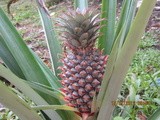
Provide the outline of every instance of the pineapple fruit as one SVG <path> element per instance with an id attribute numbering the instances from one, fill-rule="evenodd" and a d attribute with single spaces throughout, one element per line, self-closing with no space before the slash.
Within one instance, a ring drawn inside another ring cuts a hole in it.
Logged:
<path id="1" fill-rule="evenodd" d="M 70 11 L 66 13 L 64 18 L 60 18 L 58 22 L 65 30 L 62 32 L 61 39 L 63 40 L 63 44 L 66 50 L 65 51 L 63 55 L 61 60 L 64 66 L 60 67 L 60 68 L 62 72 L 61 72 L 60 76 L 62 80 L 61 81 L 63 87 L 62 90 L 65 94 L 65 100 L 67 103 L 67 105 L 75 108 L 79 111 L 78 113 L 81 117 L 93 115 L 95 111 L 92 109 L 93 103 L 93 98 L 98 94 L 103 77 L 106 61 L 107 63 L 107 56 L 103 55 L 101 50 L 97 49 L 95 46 L 96 39 L 100 36 L 99 35 L 98 31 L 100 27 L 100 23 L 99 14 L 97 14 L 96 10 L 91 9 L 85 10 L 81 12 L 81 11 L 77 9 L 76 11 Z"/>

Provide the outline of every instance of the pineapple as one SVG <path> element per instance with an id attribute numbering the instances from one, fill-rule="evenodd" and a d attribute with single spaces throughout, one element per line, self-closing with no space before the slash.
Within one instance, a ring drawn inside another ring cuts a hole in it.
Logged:
<path id="1" fill-rule="evenodd" d="M 63 55 L 61 60 L 64 66 L 60 67 L 62 71 L 60 75 L 61 79 L 62 86 L 63 86 L 62 90 L 65 94 L 65 100 L 67 103 L 67 105 L 76 108 L 79 112 L 78 114 L 82 117 L 86 116 L 90 116 L 94 114 L 95 111 L 91 110 L 94 96 L 98 94 L 103 77 L 106 61 L 107 63 L 107 56 L 103 55 L 101 50 L 97 49 L 95 46 L 96 39 L 100 36 L 99 35 L 98 31 L 100 27 L 100 23 L 99 14 L 97 14 L 96 10 L 90 9 L 86 10 L 82 12 L 77 9 L 76 11 L 70 11 L 66 13 L 64 18 L 60 18 L 59 23 L 65 30 L 66 31 L 63 31 L 61 37 L 62 35 L 63 45 L 64 45 L 66 49 Z"/>

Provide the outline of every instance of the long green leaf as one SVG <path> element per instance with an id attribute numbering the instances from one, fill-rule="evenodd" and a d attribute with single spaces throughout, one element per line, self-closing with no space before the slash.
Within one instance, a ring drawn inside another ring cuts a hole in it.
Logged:
<path id="1" fill-rule="evenodd" d="M 35 110 L 44 110 L 51 109 L 55 110 L 59 109 L 62 110 L 66 110 L 78 112 L 78 110 L 72 107 L 70 107 L 66 105 L 42 105 L 40 106 L 33 106 L 31 107 Z"/>
<path id="2" fill-rule="evenodd" d="M 72 111 L 77 112 L 78 112 L 77 109 L 76 109 L 72 107 L 70 107 L 66 105 L 40 105 L 38 106 L 32 106 L 33 109 L 38 110 L 49 110 L 47 109 L 60 110 L 71 111 L 74 112 Z M 71 116 L 73 117 L 69 119 L 67 117 L 66 120 L 80 120 L 81 119 L 80 116 L 79 116 L 75 114 Z"/>
<path id="3" fill-rule="evenodd" d="M 34 54 L 33 54 L 35 58 L 38 62 L 45 75 L 47 79 L 50 83 L 52 87 L 57 89 L 60 88 L 56 86 L 60 86 L 60 81 L 59 83 L 58 78 L 56 78 L 53 74 L 44 64 L 40 59 L 39 57 L 38 57 Z M 13 58 L 13 60 L 11 59 L 9 58 L 11 58 L 12 54 L 6 54 L 6 53 L 10 53 L 10 51 L 6 48 L 8 47 L 4 46 L 6 44 L 0 44 L 1 48 L 1 49 L 3 52 L 0 53 L 1 55 L 4 51 L 5 53 L 4 54 L 5 57 L 6 55 L 6 59 L 4 59 L 5 63 L 8 61 L 6 60 L 10 61 L 11 60 L 12 63 L 11 65 L 14 65 L 16 61 L 15 62 Z M 19 69 L 18 64 L 16 67 L 15 65 L 13 71 L 18 72 L 16 70 L 18 69 L 19 71 L 18 67 Z M 13 67 L 9 65 L 11 64 L 6 64 L 9 66 L 10 67 L 8 68 Z M 19 77 L 19 73 L 17 73 L 18 75 Z M 43 91 L 40 92 L 45 93 Z M 45 94 L 45 98 L 47 98 L 46 96 Z M 36 90 L 39 88 L 35 89 L 37 88 L 34 89 Z M 3 55 L 2 58 L 4 58 Z M 2 42 L 4 41 L 0 41 L 1 42 Z M 52 97 L 51 99 L 53 99 Z M 50 99 L 46 99 L 48 100 Z"/>
<path id="4" fill-rule="evenodd" d="M 137 6 L 137 1 L 139 0 L 126 0 L 124 4 L 125 4 L 124 7 L 123 9 L 122 7 L 122 13 L 118 26 L 116 33 L 115 38 L 120 35 L 122 31 L 123 34 L 119 36 L 121 36 L 120 40 L 121 38 L 120 42 L 119 47 L 119 52 L 125 40 L 130 28 L 131 24 L 132 21 L 135 15 L 135 13 Z"/>
<path id="5" fill-rule="evenodd" d="M 38 91 L 40 91 L 44 93 L 54 97 L 60 100 L 64 101 L 64 98 L 61 92 L 57 90 L 50 88 L 49 87 L 38 83 L 32 82 L 28 82 L 30 81 L 26 82 L 34 89 Z M 64 103 L 63 101 L 62 103 Z"/>
<path id="6" fill-rule="evenodd" d="M 23 78 L 25 78 L 23 73 L 15 59 L 12 55 L 11 53 L 4 42 L 4 40 L 0 34 L 0 57 L 4 62 L 5 60 L 5 66 L 6 64 L 8 68 L 9 67 L 11 71 L 21 78 L 25 79 Z"/>
<path id="7" fill-rule="evenodd" d="M 117 38 L 116 39 L 115 44 L 114 44 L 111 52 L 109 58 L 109 60 L 108 60 L 105 72 L 102 83 L 100 91 L 97 98 L 97 103 L 98 103 L 97 107 L 100 107 L 104 98 L 104 96 L 108 87 L 110 80 L 111 77 L 113 73 L 113 71 L 115 68 L 115 64 L 118 57 L 120 51 L 119 50 L 119 46 L 122 40 L 123 40 L 122 38 L 125 34 L 125 30 L 122 29 L 119 34 Z"/>
<path id="8" fill-rule="evenodd" d="M 23 75 L 22 71 L 19 66 L 17 62 L 10 51 L 6 45 L 4 41 L 5 41 L 2 37 L 1 35 L 0 38 L 0 56 L 7 66 L 8 67 L 10 68 L 12 72 L 13 72 L 18 76 L 24 79 L 25 79 L 24 75 Z M 45 75 L 45 76 L 49 82 L 52 87 L 57 89 L 58 88 L 61 86 L 59 81 L 57 77 L 54 75 L 53 74 L 50 69 L 46 66 L 38 56 L 30 49 L 30 50 L 34 56 L 34 57 L 43 71 Z"/>
<path id="9" fill-rule="evenodd" d="M 32 89 L 29 85 L 24 82 L 25 81 L 21 79 L 14 75 L 10 70 L 6 68 L 2 65 L 0 63 L 0 76 L 6 79 L 17 88 L 21 91 L 23 92 L 23 94 L 30 98 L 32 101 L 38 105 L 48 105 L 48 103 Z M 55 111 L 49 110 L 48 111 L 44 111 L 48 116 L 54 120 L 61 120 L 59 116 Z"/>
<path id="10" fill-rule="evenodd" d="M 150 115 L 152 116 L 147 119 L 149 120 L 159 120 L 160 118 L 160 108 L 157 109 L 159 110 L 157 110 L 152 114 L 154 115 Z"/>
<path id="11" fill-rule="evenodd" d="M 58 80 L 50 79 L 52 78 L 50 77 L 54 75 L 49 74 L 46 77 L 47 73 L 46 68 L 42 69 L 44 65 L 37 61 L 35 60 L 37 60 L 30 50 L 26 45 L 16 30 L 7 17 L 4 13 L 0 7 L 0 22 L 1 20 L 0 28 L 0 32 L 4 40 L 6 45 L 12 54 L 22 70 L 27 80 L 37 82 L 43 84 L 47 86 L 50 86 L 51 80 L 56 81 Z M 61 104 L 59 100 L 53 97 L 48 95 L 41 92 L 37 92 L 50 104 L 54 104 L 59 105 Z M 65 119 L 69 119 L 73 118 L 74 114 L 73 112 L 69 112 L 61 111 L 57 110 L 58 114 L 65 120 Z M 55 88 L 59 88 L 58 86 Z M 41 64 L 42 66 L 39 65 Z M 11 34 L 8 34 L 9 33 Z"/>
<path id="12" fill-rule="evenodd" d="M 131 0 L 124 0 L 122 6 L 122 7 L 119 23 L 118 21 L 118 25 L 116 30 L 115 39 L 117 37 L 123 26 L 128 15 L 129 10 L 131 6 L 130 7 Z"/>
<path id="13" fill-rule="evenodd" d="M 0 20 L 1 22 L 0 27 L 0 31 L 2 38 L 3 38 L 6 45 L 12 54 L 19 65 L 22 71 L 25 76 L 26 80 L 31 81 L 38 82 L 45 85 L 50 86 L 50 84 L 45 75 L 43 71 L 36 60 L 33 55 L 30 51 L 30 50 L 26 45 L 23 40 L 18 33 L 15 28 L 4 13 L 2 9 L 0 7 Z M 56 99 L 50 96 L 46 96 L 44 93 L 40 93 L 43 98 L 45 98 L 48 103 L 53 104 L 60 104 L 59 100 Z M 64 115 L 62 114 L 61 114 L 62 116 Z"/>
<path id="14" fill-rule="evenodd" d="M 1 22 L 0 27 L 0 32 L 3 38 L 6 45 L 12 54 L 19 65 L 21 69 L 27 80 L 31 81 L 38 82 L 45 85 L 50 86 L 50 82 L 47 79 L 43 70 L 39 64 L 36 60 L 34 55 L 32 54 L 30 50 L 26 45 L 23 40 L 17 32 L 16 30 L 2 10 L 1 8 L 0 11 L 0 18 Z"/>
<path id="15" fill-rule="evenodd" d="M 133 56 L 136 51 L 138 44 L 140 39 L 143 34 L 145 27 L 148 21 L 153 9 L 156 2 L 156 0 L 148 1 L 149 0 L 144 0 L 140 8 L 130 29 L 124 44 L 122 49 L 119 54 L 119 55 L 115 64 L 115 68 L 109 81 L 108 87 L 100 109 L 99 115 L 97 120 L 110 120 L 111 118 L 112 112 L 114 107 L 111 105 L 112 101 L 115 101 L 119 93 L 121 86 L 126 74 Z M 116 91 L 115 89 L 116 87 Z"/>
<path id="16" fill-rule="evenodd" d="M 26 45 L 21 37 L 18 33 L 15 28 L 4 13 L 2 9 L 0 7 L 0 31 L 2 38 L 3 38 L 6 45 L 12 54 L 19 65 L 21 69 L 27 80 L 32 81 L 38 82 L 42 83 L 46 85 L 49 85 L 48 81 L 47 81 L 43 72 L 41 71 L 39 66 L 34 57 L 27 46 Z"/>
<path id="17" fill-rule="evenodd" d="M 74 0 L 74 6 L 76 11 L 77 7 L 79 9 L 82 11 L 88 8 L 88 0 Z"/>
<path id="18" fill-rule="evenodd" d="M 38 56 L 33 53 L 35 58 L 38 62 L 41 68 L 47 79 L 52 87 L 52 88 L 56 88 L 57 89 L 62 86 L 61 85 L 60 83 L 57 78 L 58 77 L 54 76 L 59 74 L 59 70 L 57 69 L 60 64 L 59 57 L 57 56 L 61 54 L 61 49 L 60 45 L 56 36 L 56 33 L 53 26 L 52 21 L 45 6 L 43 1 L 39 0 L 36 1 L 39 9 L 39 14 L 40 14 L 43 25 L 44 31 L 45 29 L 46 38 L 48 45 L 48 49 L 49 47 L 51 57 L 52 65 L 54 68 L 54 70 L 55 75 L 45 66 L 39 58 Z M 75 116 L 73 112 L 64 111 L 60 112 L 62 111 L 58 112 L 63 118 L 64 119 L 70 119 L 70 120 L 74 119 Z M 61 98 L 59 102 L 64 104 L 65 103 L 61 101 Z M 59 97 L 57 96 L 53 96 L 57 98 Z M 36 88 L 37 90 L 39 89 L 37 88 Z M 59 87 L 56 87 L 57 86 Z"/>
<path id="19" fill-rule="evenodd" d="M 42 120 L 40 116 L 25 102 L 6 86 L 0 81 L 0 102 L 11 110 L 14 111 L 14 112 L 20 119 L 25 120 Z"/>
<path id="20" fill-rule="evenodd" d="M 112 73 L 114 69 L 115 65 L 114 63 L 116 62 L 119 50 L 118 52 L 118 48 L 120 41 L 121 35 L 120 37 L 121 33 L 115 42 L 115 45 L 114 43 L 113 48 L 109 57 L 109 59 L 107 63 L 105 72 L 102 83 L 100 91 L 98 95 L 97 100 L 98 106 L 96 107 L 100 107 L 104 98 L 104 96 L 106 92 L 106 90 L 108 86 L 109 81 L 112 75 Z"/>
<path id="21" fill-rule="evenodd" d="M 45 64 L 44 66 L 44 64 L 36 54 L 32 52 L 32 53 L 42 69 L 47 78 L 51 85 L 53 89 L 57 89 L 59 88 L 54 85 L 58 85 L 60 87 L 61 86 L 59 80 L 58 82 L 58 78 L 55 76 L 53 74 L 46 66 Z M 63 119 L 66 120 L 64 119 L 68 120 L 67 119 L 73 120 L 72 119 L 74 120 L 75 116 L 77 118 L 75 114 L 73 112 L 69 111 L 63 111 L 59 113 L 62 114 Z M 43 89 L 39 90 L 39 87 L 35 88 L 33 89 L 35 89 L 42 92 L 42 93 L 46 93 L 43 91 L 41 90 Z M 55 98 L 58 98 L 58 95 L 57 97 L 53 95 L 51 95 Z M 62 99 L 59 99 L 60 103 L 61 103 L 65 104 L 60 100 Z M 50 91 L 48 94 L 45 95 L 47 95 L 51 93 Z M 50 94 L 49 96 L 51 96 Z M 52 102 L 51 104 L 53 104 Z"/>
<path id="22" fill-rule="evenodd" d="M 50 84 L 52 88 L 57 89 L 59 89 L 61 86 L 59 79 L 55 76 L 51 70 L 47 67 L 37 55 L 31 50 L 32 53 L 34 57 L 38 63 L 41 69 L 45 75 L 45 76 Z"/>
<path id="23" fill-rule="evenodd" d="M 57 38 L 55 28 L 53 23 L 52 25 L 52 21 L 51 18 L 48 14 L 46 10 L 47 10 L 43 1 L 39 2 L 38 1 L 40 0 L 36 0 L 37 2 L 38 8 L 42 23 L 45 33 L 46 39 L 50 54 L 51 58 L 52 67 L 55 74 L 56 76 L 59 72 L 59 70 L 57 69 L 60 65 L 60 62 L 58 56 L 62 52 L 60 44 Z"/>
<path id="24" fill-rule="evenodd" d="M 101 18 L 106 20 L 101 22 L 101 26 L 105 26 L 100 29 L 100 34 L 101 34 L 103 35 L 99 38 L 98 42 L 98 45 L 100 49 L 104 49 L 104 54 L 110 54 L 114 41 L 115 29 L 113 28 L 115 28 L 116 12 L 116 5 L 117 1 L 116 3 L 117 0 L 102 0 L 102 4 L 101 13 L 102 14 Z"/>
<path id="25" fill-rule="evenodd" d="M 130 2 L 128 1 L 124 3 L 124 4 L 128 3 L 127 4 L 125 7 L 127 6 L 127 8 L 126 10 L 128 11 L 129 10 L 129 11 L 128 16 L 126 18 L 124 23 L 123 24 L 122 28 L 121 28 L 119 33 L 118 36 L 117 36 L 115 41 L 111 52 L 109 58 L 106 68 L 106 70 L 104 76 L 104 80 L 102 82 L 101 91 L 100 91 L 97 99 L 98 105 L 98 107 L 100 107 L 105 93 L 108 86 L 108 85 L 110 78 L 112 75 L 113 70 L 115 66 L 115 63 L 117 59 L 122 46 L 126 35 L 127 35 L 127 29 L 131 28 L 130 27 L 129 23 L 131 22 L 132 18 L 133 15 L 132 14 L 134 14 L 134 13 L 131 14 L 131 12 L 132 11 L 130 10 L 134 11 L 134 9 L 130 9 L 132 10 L 127 9 L 129 8 L 133 8 L 131 7 L 136 5 L 135 4 L 132 0 L 130 0 Z"/>

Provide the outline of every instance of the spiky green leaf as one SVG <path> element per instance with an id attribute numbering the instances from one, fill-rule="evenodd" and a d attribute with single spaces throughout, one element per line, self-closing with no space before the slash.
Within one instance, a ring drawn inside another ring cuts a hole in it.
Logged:
<path id="1" fill-rule="evenodd" d="M 44 30 L 47 43 L 47 47 L 48 46 L 51 59 L 52 67 L 55 75 L 57 75 L 59 72 L 59 70 L 57 69 L 60 64 L 59 57 L 58 55 L 60 55 L 62 51 L 61 48 L 59 41 L 58 41 L 54 25 L 52 20 L 51 19 L 51 18 L 48 11 L 47 12 L 47 7 L 46 9 L 44 1 L 39 2 L 39 0 L 37 0 L 37 3 L 39 12 L 41 19 L 41 20 Z"/>
<path id="2" fill-rule="evenodd" d="M 105 26 L 100 29 L 100 34 L 101 32 L 102 36 L 101 35 L 98 41 L 98 46 L 100 49 L 104 49 L 104 54 L 110 54 L 111 50 L 113 46 L 114 40 L 115 31 L 114 27 L 115 28 L 116 12 L 116 5 L 117 1 L 116 3 L 117 0 L 102 0 L 101 16 L 102 19 L 106 19 L 105 20 L 101 22 L 101 26 Z"/>
<path id="3" fill-rule="evenodd" d="M 144 32 L 145 27 L 148 21 L 153 9 L 156 2 L 156 0 L 148 1 L 149 0 L 144 0 L 137 14 L 133 23 L 132 24 L 130 29 L 123 46 L 120 52 L 116 62 L 115 61 L 115 66 L 111 76 L 109 80 L 108 86 L 103 100 L 97 120 L 102 120 L 111 119 L 112 113 L 114 106 L 111 105 L 112 101 L 115 101 L 119 93 L 121 86 L 126 74 L 133 56 L 136 51 L 140 39 Z M 115 89 L 116 87 L 116 91 Z"/>
<path id="4" fill-rule="evenodd" d="M 42 120 L 40 116 L 23 100 L 19 97 L 12 91 L 0 81 L 0 102 L 11 110 L 14 111 L 15 114 L 18 115 L 19 118 L 23 120 Z"/>

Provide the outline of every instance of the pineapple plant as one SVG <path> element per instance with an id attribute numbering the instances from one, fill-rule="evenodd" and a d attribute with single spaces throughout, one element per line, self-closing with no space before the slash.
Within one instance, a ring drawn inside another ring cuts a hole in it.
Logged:
<path id="1" fill-rule="evenodd" d="M 65 46 L 65 51 L 61 60 L 63 64 L 64 65 L 59 68 L 63 71 L 60 75 L 60 76 L 62 80 L 61 82 L 63 86 L 62 90 L 65 94 L 65 99 L 68 105 L 70 106 L 78 109 L 78 114 L 83 117 L 89 116 L 94 114 L 95 111 L 92 109 L 94 96 L 98 96 L 97 95 L 100 89 L 101 82 L 103 78 L 104 71 L 108 56 L 107 55 L 103 55 L 103 51 L 100 50 L 95 47 L 95 43 L 97 38 L 99 37 L 99 33 L 98 31 L 100 27 L 100 24 L 99 13 L 97 13 L 97 10 L 89 9 L 81 11 L 78 9 L 75 11 L 70 11 L 63 16 L 65 16 L 64 18 L 60 18 L 59 23 L 65 30 L 64 31 L 61 36 L 61 37 L 63 41 L 63 46 Z"/>
<path id="2" fill-rule="evenodd" d="M 64 29 L 61 37 L 64 49 L 63 53 L 53 25 L 43 0 L 36 0 L 36 1 L 46 36 L 46 41 L 48 46 L 51 58 L 52 71 L 43 63 L 39 57 L 35 55 L 33 51 L 27 46 L 0 6 L 0 57 L 4 62 L 7 68 L 0 64 L 0 76 L 11 83 L 26 96 L 35 103 L 33 106 L 22 100 L 21 94 L 16 93 L 2 83 L 0 81 L 0 95 L 1 93 L 0 102 L 16 113 L 20 119 L 27 120 L 81 120 L 81 118 L 84 120 L 109 120 L 113 118 L 112 114 L 114 107 L 111 103 L 111 101 L 116 100 L 130 63 L 135 52 L 148 20 L 154 7 L 156 0 L 149 1 L 144 0 L 135 17 L 134 11 L 136 10 L 136 0 L 124 0 L 119 21 L 116 24 L 116 0 L 102 0 L 101 13 L 100 16 L 96 10 L 91 9 L 87 9 L 88 0 L 75 0 L 75 8 L 80 8 L 75 11 L 69 11 L 64 18 L 59 18 L 59 23 Z M 63 66 L 59 67 L 60 60 L 57 54 L 62 54 L 61 62 L 63 63 Z M 58 74 L 61 76 L 61 85 L 57 76 Z M 98 39 L 98 45 L 96 48 L 96 39 Z M 60 74 L 57 68 L 62 69 Z M 157 117 L 159 110 L 154 116 Z M 64 105 L 65 103 L 63 99 L 65 100 L 67 105 Z M 107 19 L 104 22 L 102 19 Z M 60 88 L 63 92 L 59 91 Z M 108 56 L 109 54 L 109 59 L 107 60 Z"/>

